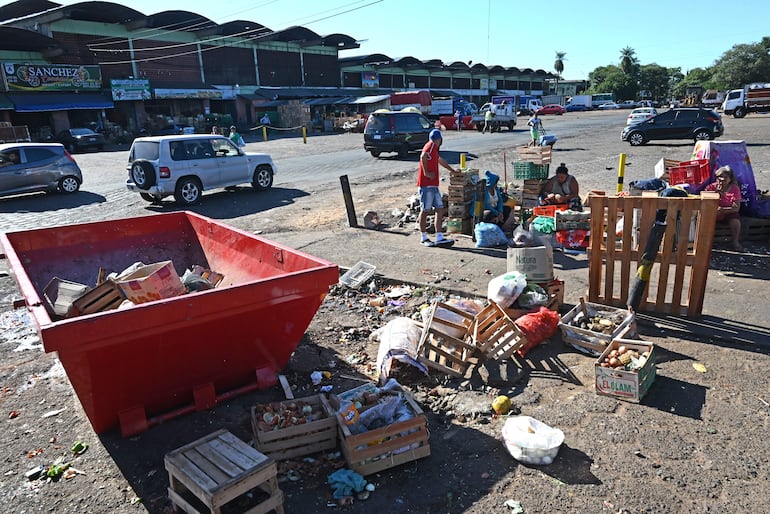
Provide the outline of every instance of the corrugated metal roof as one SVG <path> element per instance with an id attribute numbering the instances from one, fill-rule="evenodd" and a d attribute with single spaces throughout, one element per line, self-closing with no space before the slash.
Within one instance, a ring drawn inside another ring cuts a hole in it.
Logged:
<path id="1" fill-rule="evenodd" d="M 389 93 L 384 95 L 379 95 L 367 96 L 358 98 L 351 102 L 351 104 L 370 104 L 380 102 L 386 100 L 390 98 Z"/>

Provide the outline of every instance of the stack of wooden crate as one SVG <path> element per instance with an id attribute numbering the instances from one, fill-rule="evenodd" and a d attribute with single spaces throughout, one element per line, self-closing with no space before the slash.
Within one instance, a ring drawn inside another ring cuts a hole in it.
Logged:
<path id="1" fill-rule="evenodd" d="M 465 168 L 458 171 L 450 173 L 450 181 L 448 199 L 447 233 L 460 233 L 470 235 L 473 229 L 472 224 L 473 211 L 475 207 L 474 202 L 478 199 L 483 198 L 483 182 L 479 180 L 479 169 L 474 169 Z"/>

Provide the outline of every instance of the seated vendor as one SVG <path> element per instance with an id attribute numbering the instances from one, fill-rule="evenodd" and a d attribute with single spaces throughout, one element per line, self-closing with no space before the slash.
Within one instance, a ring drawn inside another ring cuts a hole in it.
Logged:
<path id="1" fill-rule="evenodd" d="M 510 224 L 513 220 L 511 217 L 512 210 L 510 206 L 505 205 L 505 198 L 503 193 L 499 186 L 499 176 L 489 170 L 485 170 L 485 184 L 486 186 L 484 200 L 484 211 L 490 211 L 493 218 L 492 222 L 497 224 L 505 229 L 510 228 Z"/>
<path id="2" fill-rule="evenodd" d="M 717 222 L 726 221 L 729 226 L 733 248 L 737 251 L 742 252 L 743 248 L 740 242 L 741 223 L 740 218 L 740 208 L 742 200 L 740 185 L 735 179 L 734 173 L 731 167 L 729 165 L 718 168 L 715 173 L 716 181 L 706 187 L 705 190 L 719 193 L 719 201 L 717 211 Z"/>
<path id="3" fill-rule="evenodd" d="M 548 180 L 545 185 L 539 199 L 539 205 L 566 205 L 570 210 L 579 211 L 583 210 L 582 203 L 579 196 L 579 186 L 577 181 L 574 176 L 569 175 L 568 167 L 562 162 L 556 171 L 556 175 Z"/>

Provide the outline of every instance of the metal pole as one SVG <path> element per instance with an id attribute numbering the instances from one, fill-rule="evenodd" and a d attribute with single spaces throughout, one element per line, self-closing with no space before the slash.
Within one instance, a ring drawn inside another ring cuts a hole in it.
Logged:
<path id="1" fill-rule="evenodd" d="M 304 125 L 302 128 L 303 142 L 303 144 L 307 144 L 307 129 Z"/>
<path id="2" fill-rule="evenodd" d="M 263 125 L 262 128 L 263 135 L 263 139 L 266 143 L 267 139 L 267 127 Z"/>
<path id="3" fill-rule="evenodd" d="M 461 153 L 460 156 L 460 167 L 461 169 L 465 169 L 466 167 L 466 155 L 465 153 Z"/>
<path id="4" fill-rule="evenodd" d="M 617 190 L 617 193 L 621 193 L 623 189 L 624 176 L 626 157 L 626 153 L 621 153 L 619 157 Z"/>
<path id="5" fill-rule="evenodd" d="M 358 228 L 357 218 L 354 205 L 349 183 L 347 175 L 342 175 L 344 176 L 340 176 L 340 181 L 345 202 L 347 214 L 349 225 L 352 228 Z"/>

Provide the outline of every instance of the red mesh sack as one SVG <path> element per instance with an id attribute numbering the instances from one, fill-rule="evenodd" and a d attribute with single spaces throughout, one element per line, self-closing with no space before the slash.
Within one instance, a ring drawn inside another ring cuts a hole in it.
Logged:
<path id="1" fill-rule="evenodd" d="M 558 329 L 559 317 L 558 312 L 550 310 L 545 307 L 541 306 L 539 310 L 522 316 L 515 320 L 516 326 L 520 329 L 527 339 L 527 343 L 516 351 L 523 358 L 528 351 L 554 335 Z"/>

